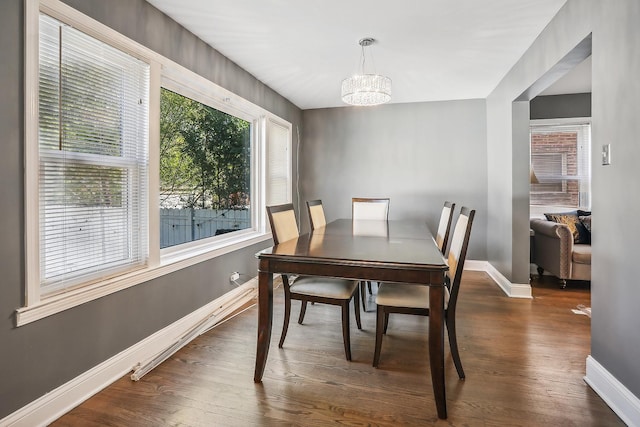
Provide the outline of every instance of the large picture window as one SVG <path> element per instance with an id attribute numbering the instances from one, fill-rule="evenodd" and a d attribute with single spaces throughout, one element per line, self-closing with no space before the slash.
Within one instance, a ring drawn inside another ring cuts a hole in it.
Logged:
<path id="1" fill-rule="evenodd" d="M 251 228 L 251 159 L 252 123 L 189 98 L 163 88 L 161 92 L 160 137 L 160 247 L 164 248 L 227 233 Z"/>

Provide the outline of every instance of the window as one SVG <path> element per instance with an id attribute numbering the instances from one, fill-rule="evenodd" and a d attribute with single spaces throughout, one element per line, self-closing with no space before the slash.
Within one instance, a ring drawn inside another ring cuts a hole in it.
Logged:
<path id="1" fill-rule="evenodd" d="M 44 14 L 40 14 L 39 109 L 39 128 L 40 278 L 43 295 L 135 266 L 144 265 L 147 259 L 146 208 L 148 95 L 149 65 Z"/>
<path id="2" fill-rule="evenodd" d="M 565 120 L 532 121 L 530 132 L 531 154 L 531 167 L 537 178 L 538 183 L 531 183 L 530 192 L 530 205 L 535 206 L 581 208 L 589 210 L 591 202 L 590 179 L 590 152 L 591 148 L 590 133 L 590 122 L 585 119 L 563 119 Z"/>
<path id="3" fill-rule="evenodd" d="M 291 143 L 291 132 L 290 127 L 283 123 L 269 118 L 267 122 L 267 135 L 268 143 L 267 147 L 268 151 L 267 156 L 268 161 L 267 168 L 267 185 L 266 206 L 289 203 L 292 199 L 291 172 L 291 155 L 290 151 Z"/>
<path id="4" fill-rule="evenodd" d="M 266 202 L 281 203 L 292 202 L 291 124 L 127 38 L 61 2 L 30 0 L 25 2 L 26 27 L 25 56 L 25 167 L 26 292 L 25 305 L 15 312 L 18 326 L 232 251 L 270 239 L 265 212 Z M 172 211 L 171 225 L 166 228 L 164 210 Z"/>
<path id="5" fill-rule="evenodd" d="M 160 107 L 160 247 L 164 248 L 245 229 L 251 228 L 251 157 L 252 123 L 179 94 L 162 88 Z"/>

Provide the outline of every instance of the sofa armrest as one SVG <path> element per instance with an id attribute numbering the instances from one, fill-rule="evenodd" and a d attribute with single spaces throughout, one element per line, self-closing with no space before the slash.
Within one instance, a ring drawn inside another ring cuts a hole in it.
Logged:
<path id="1" fill-rule="evenodd" d="M 535 235 L 544 235 L 552 238 L 561 239 L 574 239 L 569 229 L 569 227 L 564 224 L 558 223 L 551 221 L 540 219 L 530 219 L 530 228 L 534 231 Z"/>
<path id="2" fill-rule="evenodd" d="M 567 225 L 540 219 L 530 219 L 530 227 L 534 232 L 534 247 L 533 262 L 543 269 L 551 273 L 561 279 L 567 279 L 571 278 L 573 244 L 574 244 L 572 233 Z"/>

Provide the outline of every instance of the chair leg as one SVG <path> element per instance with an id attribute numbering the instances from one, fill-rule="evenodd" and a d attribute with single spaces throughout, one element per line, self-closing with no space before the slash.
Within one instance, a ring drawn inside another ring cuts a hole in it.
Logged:
<path id="1" fill-rule="evenodd" d="M 446 322 L 449 342 L 452 356 L 458 375 L 460 379 L 465 379 L 465 376 L 460 357 L 457 343 L 456 328 L 455 321 L 455 317 L 452 316 L 451 318 L 447 317 Z"/>
<path id="2" fill-rule="evenodd" d="M 343 339 L 346 359 L 351 362 L 350 337 L 350 333 L 349 310 L 349 304 L 350 300 L 346 300 L 341 304 L 342 310 L 342 319 Z"/>
<path id="3" fill-rule="evenodd" d="M 301 307 L 298 322 L 298 324 L 302 324 L 303 322 L 306 311 L 307 305 L 307 301 L 303 300 L 301 302 Z"/>
<path id="4" fill-rule="evenodd" d="M 353 296 L 354 304 L 355 315 L 357 328 L 360 330 L 362 329 L 361 321 L 360 308 L 359 293 L 356 289 L 356 291 Z"/>
<path id="5" fill-rule="evenodd" d="M 367 286 L 369 295 L 372 295 L 372 286 L 371 281 L 367 281 Z"/>
<path id="6" fill-rule="evenodd" d="M 384 326 L 383 333 L 386 334 L 387 332 L 389 320 L 389 313 L 385 312 L 384 319 Z"/>
<path id="7" fill-rule="evenodd" d="M 376 334 L 374 355 L 373 362 L 373 367 L 378 367 L 380 356 L 381 350 L 382 338 L 384 327 L 385 321 L 385 317 L 388 317 L 388 314 L 384 312 L 384 306 L 377 306 L 376 329 Z"/>
<path id="8" fill-rule="evenodd" d="M 286 294 L 285 297 L 285 306 L 283 326 L 281 337 L 278 346 L 280 348 L 282 348 L 287 333 L 289 321 L 290 320 L 291 304 L 291 300 Z"/>
<path id="9" fill-rule="evenodd" d="M 360 296 L 362 303 L 362 307 L 363 311 L 367 312 L 366 303 L 367 296 L 366 294 L 365 283 L 364 281 L 360 281 L 359 285 L 360 289 Z"/>

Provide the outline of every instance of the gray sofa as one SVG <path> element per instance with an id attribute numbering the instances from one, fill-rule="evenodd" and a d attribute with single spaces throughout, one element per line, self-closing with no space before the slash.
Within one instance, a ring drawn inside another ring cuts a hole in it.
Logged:
<path id="1" fill-rule="evenodd" d="M 573 236 L 567 225 L 543 219 L 531 218 L 530 227 L 533 232 L 532 252 L 531 261 L 537 265 L 538 272 L 541 276 L 545 270 L 559 278 L 561 287 L 566 287 L 566 280 L 591 280 L 591 244 L 575 244 Z"/>

